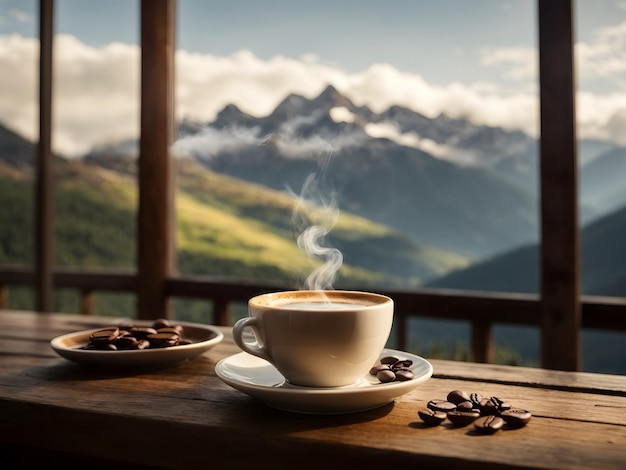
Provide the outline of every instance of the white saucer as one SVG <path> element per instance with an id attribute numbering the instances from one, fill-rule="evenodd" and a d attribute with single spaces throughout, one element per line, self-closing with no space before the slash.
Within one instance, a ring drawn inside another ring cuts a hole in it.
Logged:
<path id="1" fill-rule="evenodd" d="M 395 399 L 411 391 L 430 378 L 433 372 L 432 365 L 421 357 L 404 352 L 384 348 L 379 358 L 392 355 L 412 360 L 411 369 L 415 376 L 412 380 L 382 383 L 374 376 L 367 375 L 354 385 L 332 388 L 303 387 L 290 384 L 271 364 L 262 359 L 244 352 L 233 355 L 218 362 L 215 369 L 217 376 L 228 385 L 262 401 L 274 408 L 301 413 L 332 414 L 348 413 L 367 410 L 386 405 Z"/>
<path id="2" fill-rule="evenodd" d="M 199 356 L 223 340 L 223 333 L 216 327 L 202 324 L 181 322 L 176 322 L 184 327 L 184 337 L 192 342 L 189 344 L 157 349 L 105 351 L 81 349 L 89 340 L 90 334 L 105 327 L 98 328 L 71 333 L 59 336 L 50 341 L 51 348 L 61 356 L 71 361 L 82 364 L 124 367 L 158 367 L 176 364 Z M 132 321 L 137 325 L 149 326 L 148 322 Z"/>

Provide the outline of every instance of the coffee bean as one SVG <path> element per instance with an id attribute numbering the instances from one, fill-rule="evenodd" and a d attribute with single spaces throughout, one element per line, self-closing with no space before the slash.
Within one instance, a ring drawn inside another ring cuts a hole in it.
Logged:
<path id="1" fill-rule="evenodd" d="M 118 337 L 115 343 L 118 349 L 127 350 L 137 349 L 138 341 L 135 337 L 129 335 L 125 335 L 127 336 Z"/>
<path id="2" fill-rule="evenodd" d="M 443 413 L 454 426 L 466 426 L 473 423 L 476 431 L 485 434 L 493 434 L 503 427 L 504 423 L 508 424 L 508 429 L 514 429 L 524 426 L 531 418 L 531 413 L 526 410 L 512 408 L 511 405 L 498 397 L 485 398 L 479 393 L 468 394 L 460 389 L 449 392 L 445 400 L 441 399 L 433 399 L 428 402 L 427 409 L 418 412 L 423 421 L 435 426 L 444 419 L 440 414 L 436 417 L 435 413 Z M 469 400 L 459 401 L 463 398 L 469 398 Z M 454 401 L 458 401 L 455 405 Z"/>
<path id="3" fill-rule="evenodd" d="M 478 407 L 480 410 L 482 415 L 493 415 L 497 414 L 498 410 L 497 404 L 495 403 L 490 399 L 483 399 L 480 403 Z"/>
<path id="4" fill-rule="evenodd" d="M 183 326 L 179 324 L 171 325 L 171 327 L 175 328 L 178 332 L 179 336 L 181 336 L 181 338 L 184 334 L 184 328 Z"/>
<path id="5" fill-rule="evenodd" d="M 387 356 L 380 359 L 380 361 L 381 364 L 387 364 L 391 365 L 394 364 L 400 360 L 398 357 L 394 356 Z"/>
<path id="6" fill-rule="evenodd" d="M 390 370 L 380 370 L 376 375 L 376 376 L 382 383 L 386 383 L 394 381 L 396 378 L 396 376 L 394 372 Z"/>
<path id="7" fill-rule="evenodd" d="M 394 381 L 407 381 L 413 379 L 415 376 L 413 371 L 409 368 L 414 362 L 410 359 L 403 359 L 396 356 L 387 356 L 380 359 L 379 363 L 372 366 L 369 371 L 370 375 L 376 376 L 383 383 L 388 383 Z"/>
<path id="8" fill-rule="evenodd" d="M 423 409 L 418 411 L 418 414 L 424 423 L 435 426 L 441 424 L 446 418 L 446 413 L 441 411 L 437 411 L 429 409 Z"/>
<path id="9" fill-rule="evenodd" d="M 471 393 L 470 396 L 470 400 L 474 405 L 477 408 L 479 408 L 480 403 L 483 399 L 483 397 L 481 394 L 477 393 Z"/>
<path id="10" fill-rule="evenodd" d="M 91 333 L 90 337 L 90 341 L 94 342 L 103 343 L 109 343 L 115 340 L 119 335 L 119 328 L 115 327 L 109 328 L 99 330 Z"/>
<path id="11" fill-rule="evenodd" d="M 163 328 L 159 328 L 155 331 L 158 333 L 166 333 L 180 335 L 178 329 L 177 329 L 173 327 L 161 327 Z"/>
<path id="12" fill-rule="evenodd" d="M 389 370 L 391 369 L 389 365 L 387 364 L 379 364 L 381 365 L 376 365 L 371 368 L 369 372 L 372 375 L 377 375 L 378 373 L 379 372 L 383 370 Z"/>
<path id="13" fill-rule="evenodd" d="M 511 404 L 500 399 L 501 398 L 495 397 L 491 397 L 491 401 L 496 404 L 497 409 L 499 413 L 500 413 L 511 408 Z"/>
<path id="14" fill-rule="evenodd" d="M 502 411 L 500 415 L 505 422 L 512 427 L 522 427 L 526 425 L 530 420 L 532 416 L 530 412 L 526 410 L 518 409 L 514 409 L 512 408 L 507 410 Z"/>
<path id="15" fill-rule="evenodd" d="M 115 345 L 111 343 L 107 343 L 89 342 L 84 348 L 84 349 L 89 350 L 95 350 L 99 351 L 114 350 L 116 349 Z"/>
<path id="16" fill-rule="evenodd" d="M 165 333 L 156 333 L 147 335 L 146 339 L 150 342 L 150 347 L 157 348 L 163 348 L 167 347 L 176 346 L 179 342 L 179 337 L 177 334 Z"/>
<path id="17" fill-rule="evenodd" d="M 468 395 L 465 391 L 459 390 L 454 390 L 450 392 L 449 392 L 447 396 L 447 400 L 458 405 L 459 403 L 469 401 L 471 400 L 470 395 Z"/>
<path id="18" fill-rule="evenodd" d="M 491 415 L 483 416 L 475 420 L 474 425 L 475 429 L 479 432 L 486 434 L 492 434 L 498 431 L 502 427 L 504 423 L 503 419 L 497 416 Z"/>
<path id="19" fill-rule="evenodd" d="M 470 411 L 474 409 L 474 406 L 472 402 L 470 401 L 464 401 L 457 404 L 457 411 Z"/>
<path id="20" fill-rule="evenodd" d="M 139 339 L 146 339 L 147 336 L 152 334 L 156 334 L 156 330 L 154 328 L 148 327 L 133 326 L 130 330 L 131 334 L 136 338 Z"/>
<path id="21" fill-rule="evenodd" d="M 159 330 L 157 329 L 168 327 L 170 326 L 170 323 L 168 319 L 162 318 L 161 318 L 154 320 L 154 321 L 152 325 L 153 328 Z"/>
<path id="22" fill-rule="evenodd" d="M 192 344 L 191 341 L 182 337 L 183 328 L 182 325 L 172 325 L 165 319 L 158 319 L 153 322 L 153 325 L 160 326 L 158 330 L 153 327 L 148 327 L 130 324 L 119 325 L 115 327 L 109 327 L 98 330 L 91 333 L 88 342 L 80 349 L 89 350 L 140 350 L 152 348 L 165 348 L 174 346 Z M 152 341 L 148 340 L 148 336 L 152 336 Z"/>
<path id="23" fill-rule="evenodd" d="M 446 400 L 439 399 L 435 399 L 428 402 L 427 407 L 432 410 L 446 412 L 452 411 L 456 409 L 456 405 L 453 403 Z"/>
<path id="24" fill-rule="evenodd" d="M 466 412 L 462 411 L 449 411 L 447 414 L 447 418 L 454 424 L 458 426 L 466 426 L 470 424 L 480 417 L 480 412 L 474 412 L 470 411 Z"/>
<path id="25" fill-rule="evenodd" d="M 395 371 L 394 370 L 396 380 L 401 381 L 407 381 L 412 379 L 415 377 L 413 372 L 409 369 L 400 369 Z"/>
<path id="26" fill-rule="evenodd" d="M 397 368 L 406 368 L 410 367 L 413 363 L 413 361 L 409 359 L 401 359 L 392 365 L 393 370 L 394 369 Z"/>

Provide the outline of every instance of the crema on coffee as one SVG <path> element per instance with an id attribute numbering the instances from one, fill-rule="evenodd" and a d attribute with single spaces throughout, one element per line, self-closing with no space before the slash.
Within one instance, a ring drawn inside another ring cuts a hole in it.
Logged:
<path id="1" fill-rule="evenodd" d="M 318 302 L 303 302 L 289 303 L 280 306 L 283 308 L 289 308 L 301 310 L 328 310 L 347 309 L 362 308 L 365 304 L 361 304 L 338 302 L 327 302 L 322 301 Z"/>

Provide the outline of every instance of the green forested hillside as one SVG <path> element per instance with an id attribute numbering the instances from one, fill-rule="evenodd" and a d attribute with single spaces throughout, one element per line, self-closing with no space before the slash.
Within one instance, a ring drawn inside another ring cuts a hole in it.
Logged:
<path id="1" fill-rule="evenodd" d="M 318 263 L 310 259 L 296 244 L 292 221 L 294 201 L 290 195 L 213 173 L 191 162 L 180 161 L 176 201 L 178 218 L 177 237 L 179 271 L 184 274 L 230 276 L 252 280 L 300 285 Z M 60 161 L 55 168 L 55 263 L 60 266 L 134 268 L 136 252 L 135 244 L 137 196 L 135 178 L 77 161 Z M 467 264 L 467 260 L 460 256 L 418 244 L 386 227 L 342 212 L 327 242 L 343 250 L 344 261 L 336 280 L 336 287 L 407 287 L 416 285 Z M 29 264 L 33 262 L 34 244 L 31 236 L 33 220 L 33 186 L 29 174 L 8 170 L 0 172 L 0 260 L 0 264 Z M 132 315 L 133 301 L 129 295 L 98 295 L 97 313 Z M 57 310 L 74 311 L 78 308 L 76 293 L 62 292 L 57 298 Z M 30 308 L 32 300 L 24 289 L 13 289 L 10 296 L 11 307 Z"/>

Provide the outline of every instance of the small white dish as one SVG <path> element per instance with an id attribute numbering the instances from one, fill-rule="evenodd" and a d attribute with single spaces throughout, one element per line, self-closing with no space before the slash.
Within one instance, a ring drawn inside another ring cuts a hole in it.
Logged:
<path id="1" fill-rule="evenodd" d="M 215 327 L 207 325 L 192 323 L 176 322 L 184 327 L 183 337 L 191 341 L 191 344 L 156 349 L 104 351 L 82 349 L 87 343 L 92 332 L 97 331 L 112 325 L 104 325 L 100 328 L 91 329 L 67 334 L 56 337 L 50 341 L 51 348 L 61 356 L 71 361 L 82 364 L 124 367 L 158 367 L 175 364 L 199 356 L 219 343 L 223 340 L 223 333 Z M 133 324 L 144 326 L 150 326 L 139 321 L 134 321 Z"/>
<path id="2" fill-rule="evenodd" d="M 262 401 L 271 407 L 287 411 L 314 414 L 334 414 L 349 413 L 368 410 L 383 406 L 408 393 L 430 378 L 433 372 L 432 365 L 421 357 L 406 352 L 389 349 L 384 349 L 378 359 L 391 355 L 406 359 L 410 359 L 414 362 L 410 367 L 415 376 L 412 380 L 382 383 L 374 376 L 368 374 L 355 384 L 343 387 L 321 388 L 296 386 L 287 382 L 274 366 L 262 359 L 244 352 L 223 359 L 217 363 L 215 370 L 217 375 L 222 381 L 236 389 Z"/>

